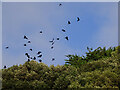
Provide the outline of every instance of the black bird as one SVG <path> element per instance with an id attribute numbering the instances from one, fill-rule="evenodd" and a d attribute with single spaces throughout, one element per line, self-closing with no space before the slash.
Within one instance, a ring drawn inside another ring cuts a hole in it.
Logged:
<path id="1" fill-rule="evenodd" d="M 28 59 L 28 63 L 30 60 L 31 59 Z"/>
<path id="2" fill-rule="evenodd" d="M 50 48 L 53 49 L 53 46 Z"/>
<path id="3" fill-rule="evenodd" d="M 4 66 L 4 69 L 6 69 L 6 66 Z"/>
<path id="4" fill-rule="evenodd" d="M 24 39 L 28 39 L 27 36 L 24 35 Z"/>
<path id="5" fill-rule="evenodd" d="M 27 54 L 29 53 L 25 53 L 25 55 L 29 58 L 31 57 Z"/>
<path id="6" fill-rule="evenodd" d="M 32 49 L 29 50 L 32 51 Z"/>
<path id="7" fill-rule="evenodd" d="M 69 20 L 68 23 L 69 24 L 71 24 Z"/>
<path id="8" fill-rule="evenodd" d="M 7 49 L 10 47 L 7 47 L 9 46 L 5 47 Z"/>
<path id="9" fill-rule="evenodd" d="M 65 39 L 68 40 L 68 36 L 66 36 Z"/>
<path id="10" fill-rule="evenodd" d="M 80 21 L 79 17 L 77 17 L 77 21 Z"/>
<path id="11" fill-rule="evenodd" d="M 23 45 L 26 46 L 26 44 Z"/>
<path id="12" fill-rule="evenodd" d="M 42 33 L 42 31 L 39 32 Z"/>
<path id="13" fill-rule="evenodd" d="M 40 54 L 42 52 L 40 51 L 36 54 Z"/>
<path id="14" fill-rule="evenodd" d="M 52 43 L 54 40 L 54 37 L 53 40 L 49 41 L 50 42 Z"/>
<path id="15" fill-rule="evenodd" d="M 67 32 L 63 29 L 62 30 L 63 32 Z"/>
<path id="16" fill-rule="evenodd" d="M 32 56 L 31 59 L 33 59 Z"/>
<path id="17" fill-rule="evenodd" d="M 37 56 L 40 57 L 42 57 L 42 55 Z"/>
<path id="18" fill-rule="evenodd" d="M 42 62 L 42 60 L 39 60 L 39 62 Z"/>
<path id="19" fill-rule="evenodd" d="M 52 58 L 52 61 L 56 60 L 54 59 L 56 58 Z"/>
<path id="20" fill-rule="evenodd" d="M 28 55 L 28 53 L 25 53 L 25 55 Z"/>
<path id="21" fill-rule="evenodd" d="M 28 43 L 31 43 L 31 41 L 28 41 Z"/>
<path id="22" fill-rule="evenodd" d="M 54 43 L 55 42 L 52 42 L 52 46 Z"/>
<path id="23" fill-rule="evenodd" d="M 36 60 L 36 57 L 34 57 L 33 60 Z"/>
<path id="24" fill-rule="evenodd" d="M 63 5 L 61 4 L 60 2 L 59 6 Z"/>
<path id="25" fill-rule="evenodd" d="M 59 38 L 56 39 L 59 40 Z"/>

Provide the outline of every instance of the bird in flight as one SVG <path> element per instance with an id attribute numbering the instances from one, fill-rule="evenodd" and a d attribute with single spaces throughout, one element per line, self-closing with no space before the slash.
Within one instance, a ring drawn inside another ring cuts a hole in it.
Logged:
<path id="1" fill-rule="evenodd" d="M 26 46 L 26 44 L 23 45 Z"/>
<path id="2" fill-rule="evenodd" d="M 31 57 L 27 54 L 29 53 L 25 53 L 25 55 L 29 58 Z"/>
<path id="3" fill-rule="evenodd" d="M 68 23 L 69 24 L 71 24 L 69 20 Z"/>
<path id="4" fill-rule="evenodd" d="M 10 47 L 7 47 L 9 46 L 5 47 L 7 49 Z"/>
<path id="5" fill-rule="evenodd" d="M 77 21 L 80 21 L 79 17 L 77 17 Z"/>
<path id="6" fill-rule="evenodd" d="M 55 42 L 52 42 L 52 46 L 54 43 Z"/>
<path id="7" fill-rule="evenodd" d="M 28 59 L 28 63 L 30 60 L 31 59 Z"/>
<path id="8" fill-rule="evenodd" d="M 53 49 L 53 46 L 50 48 Z"/>
<path id="9" fill-rule="evenodd" d="M 37 56 L 40 57 L 42 57 L 42 55 Z"/>
<path id="10" fill-rule="evenodd" d="M 67 32 L 63 29 L 62 30 L 63 32 Z"/>
<path id="11" fill-rule="evenodd" d="M 54 37 L 53 40 L 49 41 L 51 44 L 54 40 Z"/>
<path id="12" fill-rule="evenodd" d="M 24 39 L 28 39 L 27 36 L 24 35 Z"/>
<path id="13" fill-rule="evenodd" d="M 6 66 L 4 66 L 4 69 L 6 69 Z"/>
<path id="14" fill-rule="evenodd" d="M 42 31 L 39 32 L 42 33 Z"/>
<path id="15" fill-rule="evenodd" d="M 63 5 L 61 4 L 60 2 L 59 6 Z"/>
<path id="16" fill-rule="evenodd" d="M 56 60 L 54 59 L 56 58 L 52 58 L 52 61 Z"/>
<path id="17" fill-rule="evenodd" d="M 59 40 L 59 38 L 56 39 Z"/>
<path id="18" fill-rule="evenodd" d="M 29 50 L 32 51 L 32 49 Z"/>
<path id="19" fill-rule="evenodd" d="M 36 54 L 40 54 L 42 52 L 40 51 Z"/>
<path id="20" fill-rule="evenodd" d="M 31 41 L 28 41 L 28 43 L 31 43 Z"/>
<path id="21" fill-rule="evenodd" d="M 66 36 L 65 39 L 68 40 L 68 36 Z"/>
<path id="22" fill-rule="evenodd" d="M 39 60 L 39 62 L 42 62 L 42 60 Z"/>
<path id="23" fill-rule="evenodd" d="M 34 57 L 33 60 L 36 60 L 36 57 Z"/>

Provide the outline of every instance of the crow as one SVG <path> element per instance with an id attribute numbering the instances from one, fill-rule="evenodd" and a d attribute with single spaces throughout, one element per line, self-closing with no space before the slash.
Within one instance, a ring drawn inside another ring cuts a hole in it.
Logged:
<path id="1" fill-rule="evenodd" d="M 52 61 L 56 60 L 54 59 L 56 58 L 52 58 Z"/>
<path id="2" fill-rule="evenodd" d="M 42 31 L 39 32 L 42 33 Z"/>
<path id="3" fill-rule="evenodd" d="M 42 55 L 37 56 L 40 57 L 42 57 Z"/>
<path id="4" fill-rule="evenodd" d="M 5 47 L 7 49 L 10 47 L 7 47 L 9 46 Z"/>
<path id="5" fill-rule="evenodd" d="M 4 69 L 6 69 L 6 66 L 4 66 Z"/>
<path id="6" fill-rule="evenodd" d="M 27 54 L 29 53 L 25 53 L 25 55 L 29 58 L 31 57 Z"/>
<path id="7" fill-rule="evenodd" d="M 28 43 L 31 43 L 31 41 L 28 41 Z"/>
<path id="8" fill-rule="evenodd" d="M 36 60 L 36 57 L 34 57 L 33 60 Z"/>
<path id="9" fill-rule="evenodd" d="M 52 43 L 54 40 L 54 37 L 53 40 L 49 41 L 50 42 Z"/>
<path id="10" fill-rule="evenodd" d="M 68 40 L 68 36 L 66 36 L 65 39 Z"/>
<path id="11" fill-rule="evenodd" d="M 69 24 L 71 24 L 69 20 L 68 23 Z"/>
<path id="12" fill-rule="evenodd" d="M 52 46 L 54 43 L 55 42 L 52 42 Z"/>
<path id="13" fill-rule="evenodd" d="M 59 38 L 56 39 L 59 40 Z"/>
<path id="14" fill-rule="evenodd" d="M 32 49 L 29 50 L 32 51 Z"/>
<path id="15" fill-rule="evenodd" d="M 39 62 L 42 62 L 42 60 L 39 60 Z"/>
<path id="16" fill-rule="evenodd" d="M 79 17 L 77 17 L 77 21 L 80 21 Z"/>
<path id="17" fill-rule="evenodd" d="M 50 48 L 53 49 L 53 46 Z"/>
<path id="18" fill-rule="evenodd" d="M 42 52 L 40 51 L 36 54 L 40 54 Z"/>
<path id="19" fill-rule="evenodd" d="M 59 6 L 63 5 L 61 4 L 60 2 Z"/>
<path id="20" fill-rule="evenodd" d="M 63 29 L 62 30 L 63 32 L 67 32 Z"/>
<path id="21" fill-rule="evenodd" d="M 27 36 L 24 35 L 24 39 L 28 39 Z"/>
<path id="22" fill-rule="evenodd" d="M 26 44 L 23 45 L 26 46 Z"/>

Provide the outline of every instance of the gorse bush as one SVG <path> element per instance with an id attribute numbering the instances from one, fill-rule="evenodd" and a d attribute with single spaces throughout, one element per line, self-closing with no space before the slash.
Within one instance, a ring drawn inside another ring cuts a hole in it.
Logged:
<path id="1" fill-rule="evenodd" d="M 93 90 L 93 88 L 114 88 L 120 89 L 120 59 L 119 47 L 115 47 L 117 48 L 115 50 L 111 50 L 111 49 L 105 52 L 107 56 L 99 53 L 101 55 L 102 55 L 101 58 L 97 59 L 92 58 L 91 61 L 87 61 L 84 59 L 92 57 L 93 56 L 87 56 L 84 58 L 80 57 L 76 55 L 70 55 L 68 56 L 70 59 L 71 60 L 69 64 L 61 65 L 56 65 L 58 66 L 51 65 L 49 68 L 46 64 L 42 63 L 39 63 L 33 60 L 29 62 L 26 62 L 22 65 L 15 65 L 7 69 L 2 69 L 2 90 L 32 90 L 51 89 L 55 90 L 58 89 L 63 89 L 61 90 L 68 89 L 77 89 L 92 88 L 92 89 Z M 83 62 L 81 61 L 83 58 L 84 60 Z M 80 65 L 79 67 L 77 66 L 76 68 L 76 65 Z M 108 53 L 108 51 L 110 52 L 112 53 Z M 97 48 L 96 52 L 98 50 Z"/>

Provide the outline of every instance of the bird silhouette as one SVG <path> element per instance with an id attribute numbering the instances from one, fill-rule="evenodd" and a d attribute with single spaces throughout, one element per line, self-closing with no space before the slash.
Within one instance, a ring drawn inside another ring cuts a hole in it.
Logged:
<path id="1" fill-rule="evenodd" d="M 6 69 L 6 65 L 4 65 L 4 69 Z"/>
<path id="2" fill-rule="evenodd" d="M 26 44 L 23 45 L 26 46 Z"/>
<path id="3" fill-rule="evenodd" d="M 77 17 L 77 21 L 80 21 L 79 17 Z"/>
<path id="4" fill-rule="evenodd" d="M 29 58 L 31 57 L 27 54 L 29 53 L 25 53 L 25 55 Z"/>
<path id="5" fill-rule="evenodd" d="M 59 40 L 59 38 L 56 39 Z"/>
<path id="6" fill-rule="evenodd" d="M 42 33 L 42 31 L 39 32 Z"/>
<path id="7" fill-rule="evenodd" d="M 54 59 L 56 58 L 52 58 L 52 61 L 56 60 Z"/>
<path id="8" fill-rule="evenodd" d="M 32 49 L 29 50 L 32 51 Z"/>
<path id="9" fill-rule="evenodd" d="M 53 46 L 50 48 L 53 49 Z"/>
<path id="10" fill-rule="evenodd" d="M 59 6 L 63 5 L 61 4 L 60 2 Z"/>
<path id="11" fill-rule="evenodd" d="M 54 43 L 55 42 L 52 42 L 52 46 Z"/>
<path id="12" fill-rule="evenodd" d="M 33 60 L 36 60 L 36 57 L 34 57 Z"/>
<path id="13" fill-rule="evenodd" d="M 24 35 L 24 39 L 28 39 L 27 36 Z"/>
<path id="14" fill-rule="evenodd" d="M 48 42 L 52 43 L 54 41 L 54 37 L 51 41 Z"/>
<path id="15" fill-rule="evenodd" d="M 10 47 L 7 47 L 9 46 L 5 47 L 7 49 Z"/>
<path id="16" fill-rule="evenodd" d="M 40 54 L 42 52 L 40 51 L 36 54 Z"/>
<path id="17" fill-rule="evenodd" d="M 40 62 L 42 62 L 41 58 L 39 61 Z"/>
<path id="18" fill-rule="evenodd" d="M 31 59 L 33 59 L 32 56 Z"/>
<path id="19" fill-rule="evenodd" d="M 28 41 L 28 43 L 31 43 L 31 41 Z"/>
<path id="20" fill-rule="evenodd" d="M 71 24 L 70 20 L 69 22 L 68 20 L 68 24 Z"/>
<path id="21" fill-rule="evenodd" d="M 67 32 L 63 29 L 62 30 L 63 32 Z"/>
<path id="22" fill-rule="evenodd" d="M 68 40 L 68 36 L 66 36 L 65 39 Z"/>
<path id="23" fill-rule="evenodd" d="M 37 56 L 40 57 L 42 57 L 42 55 Z"/>
<path id="24" fill-rule="evenodd" d="M 31 59 L 28 59 L 28 63 L 30 60 Z"/>

